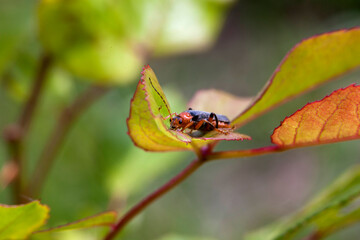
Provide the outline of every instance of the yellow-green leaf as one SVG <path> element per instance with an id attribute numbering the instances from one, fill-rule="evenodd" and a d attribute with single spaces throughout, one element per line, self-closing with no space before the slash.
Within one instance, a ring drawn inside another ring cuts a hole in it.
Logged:
<path id="1" fill-rule="evenodd" d="M 161 27 L 154 43 L 154 50 L 156 55 L 166 55 L 187 52 L 201 51 L 210 47 L 215 41 L 224 22 L 228 7 L 233 0 L 220 1 L 216 0 L 183 0 L 179 1 L 166 1 L 166 4 L 160 4 L 160 11 L 163 10 L 163 15 L 158 18 L 162 18 Z M 155 14 L 159 15 L 159 7 L 154 15 Z"/>
<path id="2" fill-rule="evenodd" d="M 235 119 L 233 123 L 240 126 L 289 99 L 305 92 L 319 85 L 337 77 L 360 66 L 360 27 L 343 30 L 317 35 L 302 41 L 293 48 L 285 57 L 277 68 L 264 89 L 259 95 L 252 105 Z"/>
<path id="3" fill-rule="evenodd" d="M 36 234 L 37 234 L 62 231 L 67 230 L 80 229 L 93 227 L 102 226 L 110 226 L 115 223 L 117 214 L 115 213 L 117 212 L 110 211 L 102 213 L 92 216 L 70 223 L 56 227 L 36 232 Z"/>
<path id="4" fill-rule="evenodd" d="M 21 205 L 0 205 L 0 239 L 9 239 L 7 240 L 16 239 L 25 239 L 33 232 L 39 228 L 44 225 L 48 218 L 49 208 L 38 201 L 34 201 L 27 204 Z"/>
<path id="5" fill-rule="evenodd" d="M 74 74 L 92 81 L 104 84 L 114 83 L 123 84 L 135 79 L 138 68 L 142 66 L 143 57 L 137 46 L 132 40 L 132 33 L 128 31 L 127 20 L 123 18 L 124 14 L 127 10 L 128 5 L 114 1 L 71 0 L 73 1 L 59 0 L 54 1 L 48 0 L 41 0 L 39 8 L 39 32 L 40 38 L 46 50 L 52 54 L 61 65 Z"/>
<path id="6" fill-rule="evenodd" d="M 251 139 L 248 136 L 236 133 L 231 133 L 227 135 L 223 135 L 211 132 L 200 138 L 193 138 L 183 132 L 169 130 L 169 118 L 165 120 L 163 119 L 172 113 L 168 102 L 152 69 L 147 65 L 142 73 L 143 75 L 139 82 L 133 98 L 131 101 L 130 114 L 127 123 L 129 131 L 129 134 L 135 145 L 146 150 L 155 151 L 164 151 L 187 150 L 191 150 L 195 144 L 198 147 L 204 146 L 214 140 L 238 140 Z"/>
<path id="7" fill-rule="evenodd" d="M 168 129 L 161 117 L 169 115 L 170 109 L 167 101 L 161 89 L 154 72 L 148 65 L 142 72 L 143 75 L 137 86 L 133 99 L 131 100 L 130 113 L 127 123 L 129 132 L 128 132 L 135 145 L 146 150 L 157 151 L 184 150 L 191 149 L 191 144 L 190 146 L 191 138 L 182 133 L 182 140 L 181 140 L 171 132 Z"/>

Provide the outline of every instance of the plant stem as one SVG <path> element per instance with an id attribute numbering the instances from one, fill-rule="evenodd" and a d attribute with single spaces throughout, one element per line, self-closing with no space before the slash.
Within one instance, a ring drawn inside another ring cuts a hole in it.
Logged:
<path id="1" fill-rule="evenodd" d="M 232 158 L 236 158 L 254 156 L 272 153 L 280 152 L 286 150 L 276 145 L 271 145 L 273 146 L 269 146 L 258 148 L 246 150 L 245 150 L 223 151 L 210 153 L 210 154 L 206 156 L 207 161 L 208 160 L 225 159 Z"/>
<path id="2" fill-rule="evenodd" d="M 202 165 L 205 161 L 196 159 L 191 162 L 188 166 L 177 175 L 169 181 L 159 188 L 146 197 L 133 207 L 118 221 L 116 225 L 114 225 L 111 231 L 105 236 L 104 240 L 110 240 L 114 238 L 124 227 L 131 220 L 139 213 L 154 201 L 172 189 L 184 180 Z"/>
<path id="3" fill-rule="evenodd" d="M 319 240 L 323 238 L 320 233 L 315 231 L 316 232 L 314 232 L 308 236 L 303 239 L 304 240 Z"/>
<path id="4" fill-rule="evenodd" d="M 50 68 L 49 68 L 52 62 L 52 60 L 50 56 L 46 54 L 43 54 L 36 77 L 34 83 L 31 93 L 27 102 L 23 110 L 18 123 L 21 127 L 24 136 L 26 134 L 32 121 L 35 109 L 37 107 L 40 96 L 43 89 L 45 80 L 48 72 Z"/>
<path id="5" fill-rule="evenodd" d="M 81 114 L 98 99 L 106 93 L 109 88 L 92 85 L 69 106 L 64 109 L 61 113 L 56 124 L 45 145 L 42 151 L 39 159 L 35 167 L 34 172 L 31 179 L 27 189 L 28 193 L 33 197 L 37 197 L 41 192 L 42 188 L 47 176 L 53 165 L 56 155 L 61 147 L 72 125 Z"/>
<path id="6" fill-rule="evenodd" d="M 44 85 L 48 72 L 52 63 L 52 59 L 49 55 L 44 53 L 40 59 L 39 64 L 31 91 L 28 99 L 25 104 L 23 109 L 20 115 L 18 122 L 10 125 L 4 129 L 4 137 L 8 145 L 10 158 L 9 161 L 14 163 L 17 168 L 17 173 L 12 183 L 13 191 L 13 197 L 15 203 L 21 203 L 25 201 L 21 196 L 23 191 L 24 165 L 25 163 L 23 157 L 23 145 L 24 139 L 27 133 L 33 119 L 34 113 L 38 104 Z"/>

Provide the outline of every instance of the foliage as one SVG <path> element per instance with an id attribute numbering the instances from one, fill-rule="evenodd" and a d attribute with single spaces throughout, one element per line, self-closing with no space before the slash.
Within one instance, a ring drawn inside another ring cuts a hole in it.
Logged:
<path id="1" fill-rule="evenodd" d="M 26 239 L 30 234 L 37 235 L 50 232 L 61 231 L 72 229 L 77 229 L 101 226 L 110 226 L 116 221 L 116 212 L 106 212 L 86 218 L 76 222 L 45 230 L 36 231 L 45 224 L 49 216 L 49 207 L 40 203 L 39 201 L 34 201 L 23 205 L 0 205 L 0 220 L 1 218 L 0 227 L 0 239 Z"/>
<path id="2" fill-rule="evenodd" d="M 271 137 L 275 146 L 269 146 L 258 149 L 244 150 L 213 153 L 212 148 L 213 140 L 223 140 L 219 135 L 199 144 L 199 138 L 187 136 L 181 132 L 169 130 L 164 118 L 172 113 L 167 100 L 151 68 L 146 66 L 143 72 L 143 76 L 139 83 L 132 102 L 128 124 L 129 134 L 137 146 L 147 150 L 156 151 L 181 150 L 182 146 L 191 148 L 183 143 L 192 142 L 191 146 L 198 155 L 198 160 L 201 164 L 209 159 L 213 160 L 228 157 L 236 157 L 256 155 L 260 152 L 267 153 L 303 146 L 335 142 L 360 138 L 359 123 L 359 86 L 354 85 L 335 91 L 330 95 L 319 101 L 308 104 L 303 108 L 284 120 Z M 360 54 L 360 28 L 353 28 L 315 36 L 299 43 L 285 58 L 277 69 L 266 87 L 253 102 L 222 92 L 211 90 L 201 92 L 190 102 L 190 106 L 206 106 L 208 111 L 216 111 L 208 101 L 216 96 L 223 105 L 215 106 L 218 110 L 231 106 L 232 113 L 237 111 L 235 103 L 239 103 L 242 110 L 245 103 L 249 107 L 233 119 L 232 123 L 236 128 L 288 99 L 300 94 L 309 89 L 360 66 L 359 58 Z M 264 239 L 264 235 L 270 239 L 293 239 L 293 234 L 308 224 L 315 223 L 320 227 L 312 234 L 319 239 L 351 223 L 358 221 L 359 207 L 345 215 L 341 215 L 339 211 L 360 195 L 355 184 L 355 190 L 350 193 L 336 193 L 333 197 L 338 200 L 326 199 L 316 208 L 299 216 L 295 216 L 293 221 L 284 227 L 282 231 L 260 233 L 253 239 Z M 350 179 L 343 184 L 342 189 L 347 189 L 353 185 L 358 173 L 351 172 L 344 177 Z M 172 141 L 160 138 L 166 134 L 172 137 Z M 131 211 L 124 218 L 131 218 Z M 326 61 L 319 61 L 319 55 L 322 59 L 326 57 Z M 334 195 L 330 187 L 328 195 Z M 328 65 L 334 66 L 328 72 Z M 298 68 L 302 70 L 301 74 L 297 72 Z M 184 169 L 185 175 L 190 169 Z M 341 64 L 336 63 L 340 57 Z M 311 54 L 316 49 L 316 55 Z M 305 80 L 305 74 L 310 74 Z M 197 147 L 202 147 L 201 152 Z M 194 164 L 195 169 L 199 166 Z M 117 227 L 121 229 L 122 225 Z"/>
<path id="3" fill-rule="evenodd" d="M 335 91 L 321 100 L 310 103 L 287 118 L 274 131 L 271 137 L 273 145 L 253 149 L 225 151 L 214 151 L 216 145 L 223 140 L 252 140 L 248 135 L 236 132 L 241 127 L 263 114 L 300 95 L 331 80 L 348 73 L 360 66 L 360 27 L 345 29 L 313 36 L 302 41 L 293 47 L 281 62 L 262 91 L 255 98 L 239 97 L 221 90 L 199 90 L 188 104 L 191 108 L 225 115 L 231 118 L 231 128 L 226 132 L 210 131 L 201 136 L 169 129 L 169 121 L 174 113 L 170 107 L 177 104 L 168 100 L 153 70 L 146 64 L 130 104 L 130 113 L 127 120 L 128 134 L 135 145 L 147 151 L 165 152 L 172 151 L 193 151 L 197 157 L 184 170 L 132 207 L 118 221 L 116 212 L 110 211 L 94 215 L 88 214 L 85 206 L 79 220 L 53 227 L 51 220 L 47 227 L 50 208 L 34 199 L 41 199 L 41 193 L 58 154 L 72 126 L 84 111 L 112 88 L 130 84 L 137 76 L 140 68 L 149 58 L 201 51 L 212 46 L 224 22 L 225 14 L 231 1 L 215 0 L 186 0 L 182 1 L 162 0 L 105 0 L 101 1 L 85 0 L 53 0 L 31 1 L 17 0 L 9 3 L 1 3 L 0 19 L 10 24 L 0 24 L 2 36 L 0 40 L 0 72 L 3 90 L 15 101 L 23 105 L 20 113 L 10 112 L 9 117 L 18 114 L 18 118 L 4 128 L 4 139 L 8 148 L 7 160 L 0 172 L 1 187 L 13 190 L 13 205 L 0 205 L 0 239 L 52 239 L 58 232 L 103 226 L 110 227 L 100 234 L 107 240 L 114 239 L 125 226 L 147 206 L 183 181 L 202 165 L 212 160 L 268 154 L 295 148 L 355 139 L 359 138 L 359 87 L 355 84 Z M 291 239 L 306 236 L 313 240 L 320 239 L 359 221 L 360 208 L 356 204 L 360 192 L 359 181 L 359 167 L 350 170 L 299 212 L 275 224 L 249 235 L 247 239 Z M 149 153 L 125 152 L 127 145 L 119 150 L 118 158 L 120 167 L 110 164 L 112 198 L 109 202 L 124 210 L 123 204 L 129 195 L 143 189 L 159 174 L 178 163 L 179 152 L 172 155 L 151 155 L 162 162 L 156 165 L 149 159 L 143 164 Z M 93 143 L 92 147 L 83 147 L 85 138 L 98 138 L 96 134 L 87 137 L 82 133 L 79 141 L 71 147 L 75 152 L 83 151 L 92 156 L 94 148 L 100 148 L 101 155 L 93 158 L 101 158 L 107 154 L 114 159 L 114 154 Z M 80 160 L 75 162 L 85 168 L 93 163 L 99 178 L 86 181 L 86 187 L 94 188 L 103 171 L 100 164 Z M 39 146 L 29 140 L 34 134 L 44 137 L 46 124 L 53 125 L 47 141 Z M 62 106 L 57 118 L 48 113 L 38 116 L 36 110 L 41 107 L 50 109 L 55 106 Z M 110 124 L 98 131 L 112 132 L 113 139 L 104 139 L 112 143 L 123 140 Z M 64 184 L 69 183 L 79 194 L 84 187 L 75 184 L 74 177 L 62 176 Z M 185 237 L 170 233 L 160 239 L 206 239 L 201 237 Z M 68 212 L 80 207 L 84 202 L 70 202 L 70 206 L 63 205 Z M 37 126 L 33 124 L 39 118 L 44 118 L 45 125 Z M 88 88 L 77 97 L 75 88 Z M 56 198 L 60 197 L 58 189 L 45 189 L 56 193 Z M 21 41 L 28 38 L 29 46 L 22 46 Z M 136 178 L 134 171 L 144 175 Z M 83 83 L 78 83 L 73 79 L 82 79 Z M 26 7 L 17 9 L 19 3 Z M 97 117 L 103 117 L 104 112 L 99 113 Z M 125 130 L 124 124 L 117 129 Z M 47 204 L 48 198 L 40 201 Z M 39 38 L 35 37 L 35 27 Z M 68 175 L 84 174 L 76 172 Z M 171 158 L 172 162 L 162 159 Z M 35 7 L 38 11 L 35 17 Z"/>
<path id="4" fill-rule="evenodd" d="M 15 206 L 3 205 L 0 206 L 0 239 L 25 239 L 29 235 L 35 230 L 42 226 L 46 221 L 48 217 L 49 208 L 47 206 L 40 204 L 37 200 L 32 202 L 24 205 Z"/>

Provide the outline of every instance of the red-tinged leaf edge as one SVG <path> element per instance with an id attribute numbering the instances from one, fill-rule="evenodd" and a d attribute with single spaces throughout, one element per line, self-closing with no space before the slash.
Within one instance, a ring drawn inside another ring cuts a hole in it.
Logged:
<path id="1" fill-rule="evenodd" d="M 218 141 L 223 140 L 228 141 L 232 141 L 237 140 L 235 141 L 251 140 L 251 137 L 247 135 L 238 133 L 236 132 L 230 132 L 227 134 L 222 134 L 215 131 L 213 131 L 211 132 L 206 134 L 205 136 L 201 137 L 194 137 L 193 140 L 214 140 Z"/>
<path id="2" fill-rule="evenodd" d="M 253 108 L 262 98 L 266 94 L 278 72 L 280 72 L 282 67 L 283 63 L 286 62 L 289 57 L 302 43 L 312 39 L 323 35 L 327 35 L 338 32 L 346 32 L 354 30 L 360 30 L 360 26 L 356 26 L 351 28 L 345 29 L 341 29 L 327 32 L 313 35 L 313 36 L 304 39 L 299 42 L 293 47 L 291 49 L 285 56 L 281 61 L 271 76 L 269 80 L 264 87 L 249 105 L 239 114 L 234 118 L 234 122 L 239 119 Z M 329 81 L 334 80 L 346 74 L 359 68 L 359 66 L 350 69 L 337 75 L 333 76 L 326 81 L 317 83 L 311 87 L 300 93 L 290 96 L 275 104 L 269 108 L 244 120 L 234 123 L 235 128 L 237 129 L 243 126 L 252 120 L 253 120 L 260 116 L 297 97 L 324 84 L 325 84 Z"/>
<path id="3" fill-rule="evenodd" d="M 36 231 L 34 234 L 38 234 L 45 233 L 62 231 L 71 230 L 82 229 L 96 227 L 108 226 L 112 226 L 116 221 L 117 213 L 114 211 L 106 211 L 108 212 L 103 212 L 98 214 L 87 217 L 73 222 L 65 224 L 50 228 Z M 113 219 L 112 220 L 108 222 L 104 222 L 87 226 L 85 227 L 72 227 L 73 225 L 75 226 L 80 223 L 85 222 L 94 218 L 96 218 L 105 214 L 108 215 L 112 215 L 113 217 Z"/>
<path id="4" fill-rule="evenodd" d="M 309 146 L 326 144 L 339 142 L 352 140 L 356 140 L 360 138 L 360 133 L 358 128 L 358 135 L 351 136 L 349 137 L 345 137 L 338 139 L 325 140 L 319 141 L 319 140 L 307 143 L 297 143 L 290 145 L 284 145 L 277 143 L 274 139 L 274 137 L 281 128 L 285 122 L 292 118 L 296 114 L 301 112 L 309 106 L 313 104 L 314 103 L 320 103 L 330 97 L 334 94 L 348 89 L 351 88 L 355 88 L 360 89 L 360 85 L 353 84 L 347 87 L 338 89 L 334 91 L 330 94 L 324 97 L 323 99 L 306 104 L 306 105 L 291 115 L 286 117 L 283 121 L 281 121 L 280 125 L 274 129 L 273 133 L 271 136 L 271 141 L 281 149 L 287 149 L 305 147 Z"/>

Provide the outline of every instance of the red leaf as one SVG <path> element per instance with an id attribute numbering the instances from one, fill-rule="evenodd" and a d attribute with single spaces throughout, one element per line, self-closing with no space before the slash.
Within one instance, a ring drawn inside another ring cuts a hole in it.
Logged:
<path id="1" fill-rule="evenodd" d="M 280 146 L 289 147 L 294 147 L 342 141 L 360 138 L 359 128 L 360 126 L 360 111 L 359 107 L 360 101 L 360 86 L 351 85 L 346 88 L 337 90 L 330 95 L 319 101 L 308 104 L 304 107 L 285 119 L 278 128 L 275 129 L 272 137 L 272 142 Z"/>

